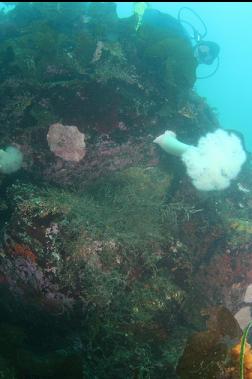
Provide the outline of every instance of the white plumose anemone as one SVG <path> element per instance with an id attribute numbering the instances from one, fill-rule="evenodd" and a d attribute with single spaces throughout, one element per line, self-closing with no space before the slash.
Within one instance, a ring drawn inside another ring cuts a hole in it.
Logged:
<path id="1" fill-rule="evenodd" d="M 168 153 L 180 156 L 186 167 L 188 175 L 190 176 L 195 187 L 199 190 L 206 191 L 226 189 L 230 184 L 231 180 L 235 179 L 239 173 L 243 164 L 246 159 L 246 154 L 242 146 L 240 139 L 234 134 L 218 128 L 215 132 L 209 133 L 205 136 L 200 138 L 197 146 L 188 145 L 184 144 L 177 140 L 175 133 L 167 131 L 162 135 L 156 138 L 153 142 L 157 143 Z"/>

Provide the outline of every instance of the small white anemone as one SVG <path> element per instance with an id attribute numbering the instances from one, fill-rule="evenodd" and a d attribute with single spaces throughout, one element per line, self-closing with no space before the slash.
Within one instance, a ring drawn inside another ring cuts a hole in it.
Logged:
<path id="1" fill-rule="evenodd" d="M 21 168 L 23 159 L 23 155 L 21 151 L 15 147 L 9 146 L 4 150 L 0 149 L 0 172 L 4 174 L 10 174 L 14 172 L 15 172 Z"/>

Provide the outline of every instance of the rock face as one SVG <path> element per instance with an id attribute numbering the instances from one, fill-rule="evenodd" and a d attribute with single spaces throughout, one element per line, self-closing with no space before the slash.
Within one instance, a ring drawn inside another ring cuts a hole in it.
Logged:
<path id="1" fill-rule="evenodd" d="M 153 139 L 168 129 L 173 130 L 185 143 L 195 144 L 201 135 L 218 127 L 218 121 L 206 102 L 193 92 L 196 64 L 191 43 L 179 22 L 164 13 L 149 11 L 139 25 L 137 15 L 124 19 L 117 17 L 115 3 L 18 3 L 10 13 L 0 15 L 0 136 L 2 145 L 17 144 L 24 156 L 22 169 L 11 176 L 0 176 L 1 189 L 0 204 L 0 363 L 2 379 L 51 378 L 99 379 L 152 378 L 176 378 L 175 369 L 188 335 L 204 326 L 201 309 L 223 303 L 234 315 L 242 306 L 243 295 L 252 278 L 251 253 L 251 211 L 251 191 L 240 193 L 235 184 L 225 193 L 204 197 L 195 190 L 186 175 L 184 166 L 178 159 L 164 154 L 152 143 Z M 252 180 L 245 167 L 239 179 L 242 186 L 252 190 Z"/>
<path id="2" fill-rule="evenodd" d="M 31 174 L 63 186 L 70 182 L 87 184 L 94 179 L 92 173 L 97 172 L 99 177 L 119 169 L 123 169 L 138 164 L 148 166 L 158 161 L 157 149 L 153 154 L 152 143 L 153 139 L 169 127 L 187 142 L 196 142 L 199 136 L 216 127 L 217 123 L 213 114 L 203 100 L 192 92 L 197 64 L 195 60 L 191 43 L 182 26 L 173 18 L 162 13 L 149 10 L 136 32 L 137 21 L 135 16 L 124 19 L 118 17 L 115 5 L 103 3 L 76 4 L 70 9 L 61 2 L 59 8 L 55 5 L 26 3 L 16 5 L 15 9 L 8 13 L 3 21 L 10 25 L 3 40 L 0 41 L 1 85 L 0 90 L 2 101 L 0 108 L 0 135 L 2 144 L 10 144 L 15 142 L 22 146 L 25 157 L 24 167 Z M 58 125 L 74 125 L 81 134 L 71 134 L 75 130 Z M 32 29 L 29 20 L 38 15 Z M 49 150 L 47 142 L 47 136 L 50 125 L 56 125 L 49 131 Z M 88 147 L 85 155 L 85 146 L 81 135 L 85 135 L 85 143 Z M 50 149 L 55 151 L 54 156 L 50 153 Z M 59 147 L 59 137 L 63 145 Z"/>

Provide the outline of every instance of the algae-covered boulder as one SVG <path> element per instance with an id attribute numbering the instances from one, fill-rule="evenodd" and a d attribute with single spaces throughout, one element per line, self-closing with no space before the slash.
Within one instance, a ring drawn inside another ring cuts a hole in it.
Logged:
<path id="1" fill-rule="evenodd" d="M 12 291 L 24 297 L 24 301 L 34 303 L 50 310 L 50 306 L 60 307 L 62 312 L 69 311 L 80 301 L 94 301 L 101 305 L 112 300 L 113 295 L 104 283 L 108 280 L 108 286 L 114 275 L 129 284 L 143 274 L 147 267 L 141 267 L 140 261 L 146 265 L 156 264 L 161 257 L 158 252 L 161 248 L 163 224 L 160 215 L 163 200 L 169 180 L 169 176 L 164 176 L 161 170 L 133 168 L 92 185 L 87 192 L 78 194 L 68 191 L 59 192 L 53 188 L 41 189 L 36 186 L 17 184 L 8 189 L 8 202 L 12 204 L 13 212 L 8 226 L 5 230 L 1 269 L 2 274 Z M 90 298 L 87 292 L 93 292 Z"/>
<path id="2" fill-rule="evenodd" d="M 215 121 L 212 113 L 202 99 L 192 94 L 192 90 L 195 80 L 196 64 L 190 40 L 183 27 L 175 18 L 153 9 L 148 9 L 142 20 L 140 27 L 136 28 L 136 17 L 118 18 L 115 3 L 60 3 L 18 3 L 16 7 L 2 17 L 0 27 L 5 30 L 0 41 L 0 68 L 1 74 L 0 93 L 2 101 L 0 105 L 0 134 L 2 143 L 9 144 L 15 142 L 19 144 L 25 156 L 24 169 L 36 177 L 65 186 L 77 182 L 88 183 L 97 177 L 138 164 L 145 166 L 156 165 L 158 161 L 157 151 L 152 148 L 152 140 L 171 124 L 173 129 L 190 138 L 192 134 L 187 131 L 194 124 L 194 139 L 204 131 L 215 127 Z M 76 163 L 69 163 L 51 153 L 46 138 L 50 125 L 54 124 L 75 125 L 81 133 L 85 134 L 86 158 Z"/>
<path id="3" fill-rule="evenodd" d="M 160 89 L 162 94 L 166 94 L 172 101 L 172 95 L 176 97 L 173 100 L 175 105 L 178 98 L 185 91 L 193 87 L 196 77 L 196 72 L 197 62 L 194 56 L 190 39 L 182 25 L 174 18 L 168 15 L 153 9 L 150 9 L 145 12 L 139 31 L 139 39 L 138 41 L 141 51 L 142 64 L 153 72 L 153 66 L 156 64 L 160 71 L 156 74 L 160 76 Z"/>
<path id="4" fill-rule="evenodd" d="M 221 303 L 234 313 L 238 310 L 240 298 L 235 296 L 251 279 L 252 275 L 246 275 L 246 267 L 250 268 L 250 223 L 245 221 L 249 217 L 250 194 L 244 191 L 241 205 L 235 185 L 222 195 L 203 196 L 194 188 L 185 174 L 185 168 L 179 159 L 163 154 L 152 141 L 169 128 L 188 144 L 196 144 L 200 136 L 219 126 L 215 114 L 205 101 L 193 91 L 196 75 L 196 64 L 190 39 L 177 19 L 149 7 L 140 19 L 136 13 L 127 18 L 118 18 L 115 3 L 32 3 L 19 3 L 0 17 L 0 127 L 1 147 L 18 146 L 24 157 L 21 170 L 7 175 L 2 173 L 0 177 L 0 377 L 16 379 L 95 379 L 176 379 L 176 366 L 185 346 L 187 337 L 203 326 L 200 308 Z M 187 361 L 182 370 L 185 378 L 191 368 Z M 62 133 L 50 133 L 56 124 Z M 241 184 L 246 185 L 249 175 L 245 175 Z M 242 241 L 244 229 L 248 238 Z M 192 352 L 201 353 L 196 347 Z"/>
<path id="5" fill-rule="evenodd" d="M 231 375 L 232 371 L 232 366 L 230 360 L 230 348 L 234 342 L 232 341 L 239 341 L 242 333 L 237 322 L 231 313 L 225 307 L 215 307 L 206 311 L 204 315 L 208 315 L 209 319 L 207 323 L 207 330 L 193 334 L 188 341 L 183 354 L 178 364 L 177 371 L 180 379 L 193 379 L 200 376 L 203 379 L 211 379 L 216 378 L 220 379 L 233 378 Z"/>
<path id="6" fill-rule="evenodd" d="M 171 358 L 166 358 L 159 368 L 159 362 L 163 348 L 169 350 L 169 336 L 175 324 L 186 293 L 174 282 L 168 267 L 162 263 L 166 254 L 164 247 L 168 231 L 161 215 L 163 201 L 169 179 L 161 170 L 155 168 L 147 170 L 135 167 L 97 182 L 84 192 L 61 191 L 52 187 L 42 188 L 29 184 L 15 184 L 8 189 L 7 197 L 13 208 L 11 219 L 5 229 L 1 257 L 1 279 L 3 290 L 3 314 L 8 314 L 9 307 L 18 311 L 20 324 L 30 343 L 21 342 L 21 347 L 14 341 L 14 348 L 21 360 L 11 360 L 17 369 L 33 375 L 39 372 L 46 376 L 51 372 L 60 373 L 64 367 L 76 367 L 77 372 L 81 361 L 90 377 L 106 378 L 105 374 L 114 377 L 122 378 L 140 374 L 143 369 L 151 373 L 157 370 L 161 373 L 172 371 Z M 38 328 L 53 328 L 52 343 L 47 335 L 40 335 Z M 94 355 L 97 350 L 104 351 L 97 361 Z M 32 326 L 28 331 L 24 325 L 24 320 Z M 37 335 L 38 341 L 32 338 L 31 333 Z M 148 360 L 153 361 L 153 367 L 148 366 Z M 42 348 L 36 348 L 39 340 Z M 34 321 L 39 317 L 39 325 Z M 59 351 L 60 346 L 65 352 Z M 119 360 L 120 368 L 116 367 Z"/>

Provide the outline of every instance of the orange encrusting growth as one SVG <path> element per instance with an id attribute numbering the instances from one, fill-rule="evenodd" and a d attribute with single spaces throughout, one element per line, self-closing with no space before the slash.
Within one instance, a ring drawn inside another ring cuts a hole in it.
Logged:
<path id="1" fill-rule="evenodd" d="M 11 251 L 14 256 L 21 256 L 24 258 L 29 260 L 34 263 L 36 262 L 37 258 L 33 251 L 29 250 L 31 249 L 25 245 L 24 245 L 17 243 L 12 247 L 12 251 Z"/>
<path id="2" fill-rule="evenodd" d="M 252 350 L 250 344 L 246 343 L 245 350 L 244 359 L 245 379 L 252 379 Z M 231 350 L 231 357 L 235 366 L 239 365 L 240 359 L 241 343 L 236 344 Z"/>

